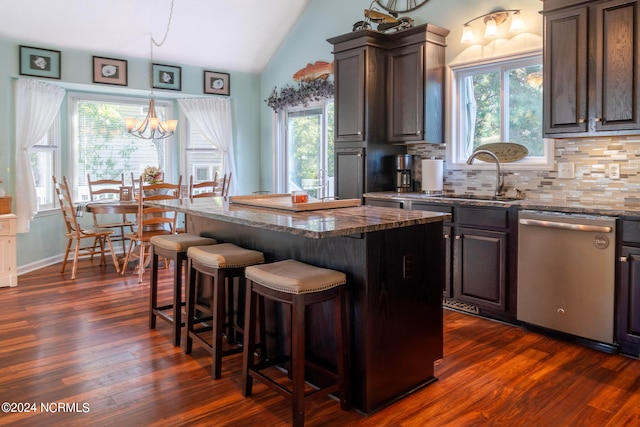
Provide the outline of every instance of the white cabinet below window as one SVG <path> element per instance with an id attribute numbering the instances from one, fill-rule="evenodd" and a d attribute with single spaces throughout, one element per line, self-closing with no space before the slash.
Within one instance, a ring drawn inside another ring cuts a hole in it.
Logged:
<path id="1" fill-rule="evenodd" d="M 16 215 L 12 214 L 0 215 L 0 287 L 13 286 L 17 286 L 16 248 Z"/>

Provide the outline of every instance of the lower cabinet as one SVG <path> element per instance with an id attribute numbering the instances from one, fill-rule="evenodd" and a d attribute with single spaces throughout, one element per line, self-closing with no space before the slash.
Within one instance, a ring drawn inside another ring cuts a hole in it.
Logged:
<path id="1" fill-rule="evenodd" d="M 509 252 L 518 246 L 515 242 L 517 231 L 517 211 L 512 212 L 507 208 L 500 208 L 473 206 L 458 206 L 454 240 L 453 285 L 453 299 L 478 308 L 479 313 L 506 321 L 515 321 L 515 298 L 509 299 L 516 291 L 515 268 L 512 268 L 511 260 L 516 257 Z"/>
<path id="2" fill-rule="evenodd" d="M 616 305 L 617 320 L 616 337 L 622 353 L 635 357 L 640 359 L 640 221 L 622 220 L 622 242 L 618 264 L 619 270 L 619 280 Z"/>
<path id="3" fill-rule="evenodd" d="M 454 298 L 460 301 L 486 309 L 499 312 L 506 312 L 508 307 L 506 302 L 508 269 L 508 233 L 500 231 L 495 231 L 463 227 L 459 227 L 455 236 L 454 259 Z"/>
<path id="4" fill-rule="evenodd" d="M 367 198 L 365 203 L 380 206 L 400 207 L 408 209 L 451 213 L 452 218 L 449 222 L 445 222 L 443 228 L 445 263 L 445 273 L 443 287 L 444 304 L 454 308 L 513 323 L 516 323 L 516 277 L 517 261 L 515 251 L 517 247 L 517 209 L 457 204 L 417 202 L 409 199 L 384 200 Z"/>

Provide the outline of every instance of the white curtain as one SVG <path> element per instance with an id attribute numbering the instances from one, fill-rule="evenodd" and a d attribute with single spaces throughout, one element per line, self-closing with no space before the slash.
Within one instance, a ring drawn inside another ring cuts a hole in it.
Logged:
<path id="1" fill-rule="evenodd" d="M 188 119 L 214 147 L 220 150 L 223 154 L 223 174 L 227 173 L 231 173 L 231 181 L 229 194 L 234 194 L 237 187 L 237 177 L 233 152 L 232 127 L 230 100 L 222 98 L 199 98 L 195 99 L 179 99 L 178 102 L 185 115 Z"/>
<path id="2" fill-rule="evenodd" d="M 473 76 L 466 76 L 464 79 L 464 98 L 465 110 L 466 138 L 464 142 L 464 153 L 465 157 L 469 157 L 473 152 L 474 148 L 475 130 L 477 115 L 477 106 L 475 96 L 473 80 Z"/>
<path id="3" fill-rule="evenodd" d="M 65 94 L 65 89 L 32 79 L 18 79 L 15 83 L 16 149 L 16 199 L 17 233 L 24 233 L 29 231 L 30 222 L 38 211 L 38 206 L 35 183 L 29 153 L 29 149 L 45 137 L 57 114 Z"/>

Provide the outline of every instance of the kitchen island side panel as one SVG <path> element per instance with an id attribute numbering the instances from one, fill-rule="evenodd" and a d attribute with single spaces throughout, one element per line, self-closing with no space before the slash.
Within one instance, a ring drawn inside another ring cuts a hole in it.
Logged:
<path id="1" fill-rule="evenodd" d="M 192 215 L 186 215 L 187 230 L 191 233 L 212 236 L 220 242 L 229 242 L 248 248 L 263 251 L 266 263 L 291 258 L 311 264 L 344 272 L 347 276 L 351 356 L 350 361 L 351 399 L 354 408 L 365 413 L 371 413 L 399 399 L 409 392 L 433 381 L 433 362 L 442 357 L 442 316 L 441 299 L 443 271 L 442 255 L 442 222 L 437 222 L 355 235 L 316 239 Z M 333 328 L 323 327 L 331 324 L 332 307 L 329 302 L 312 308 L 309 312 L 308 341 L 307 345 L 309 355 L 330 364 L 335 364 L 335 338 Z M 277 307 L 267 307 L 267 322 L 268 343 L 278 342 L 278 351 L 284 350 L 283 343 L 290 333 L 290 326 L 286 315 Z"/>

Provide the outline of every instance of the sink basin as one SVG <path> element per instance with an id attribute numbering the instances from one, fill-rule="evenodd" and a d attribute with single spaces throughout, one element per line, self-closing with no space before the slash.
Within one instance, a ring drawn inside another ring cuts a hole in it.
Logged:
<path id="1" fill-rule="evenodd" d="M 514 201 L 518 201 L 522 200 L 515 197 L 497 196 L 489 196 L 461 194 L 440 194 L 429 196 L 432 197 L 462 200 L 469 200 L 492 201 L 501 201 L 505 202 Z"/>

